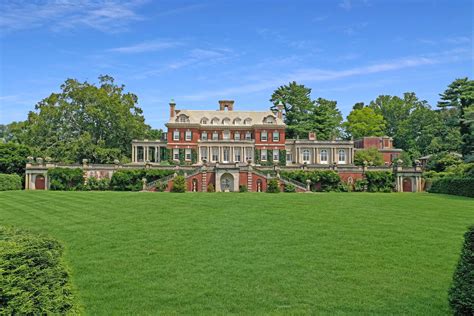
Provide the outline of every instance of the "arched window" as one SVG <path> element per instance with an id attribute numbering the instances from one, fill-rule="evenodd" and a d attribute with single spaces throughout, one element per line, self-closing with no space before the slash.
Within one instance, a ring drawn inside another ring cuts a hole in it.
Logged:
<path id="1" fill-rule="evenodd" d="M 338 152 L 338 163 L 345 163 L 346 161 L 346 153 L 344 149 L 340 149 Z"/>
<path id="2" fill-rule="evenodd" d="M 234 125 L 240 125 L 241 123 L 241 119 L 239 118 L 235 118 L 233 122 Z"/>
<path id="3" fill-rule="evenodd" d="M 208 124 L 208 119 L 206 118 L 202 118 L 201 120 L 201 124 Z"/>
<path id="4" fill-rule="evenodd" d="M 214 125 L 220 124 L 219 123 L 219 119 L 218 118 L 214 118 L 211 120 L 211 124 Z"/>
<path id="5" fill-rule="evenodd" d="M 225 118 L 222 120 L 222 124 L 225 125 L 229 125 L 230 123 L 230 119 L 229 118 Z"/>
<path id="6" fill-rule="evenodd" d="M 182 114 L 183 115 L 179 115 L 176 120 L 177 122 L 184 123 L 189 122 L 189 118 L 186 115 Z"/>
<path id="7" fill-rule="evenodd" d="M 270 116 L 265 117 L 263 121 L 264 124 L 274 124 L 275 122 L 275 121 L 274 117 L 269 115 Z"/>
<path id="8" fill-rule="evenodd" d="M 303 149 L 302 154 L 303 152 L 303 162 L 305 163 L 309 163 L 310 161 L 310 150 L 308 149 Z"/>
<path id="9" fill-rule="evenodd" d="M 244 125 L 250 125 L 252 121 L 250 118 L 246 118 L 244 121 Z"/>
<path id="10" fill-rule="evenodd" d="M 328 153 L 326 149 L 322 149 L 320 152 L 320 162 L 324 164 L 324 163 L 328 163 Z"/>

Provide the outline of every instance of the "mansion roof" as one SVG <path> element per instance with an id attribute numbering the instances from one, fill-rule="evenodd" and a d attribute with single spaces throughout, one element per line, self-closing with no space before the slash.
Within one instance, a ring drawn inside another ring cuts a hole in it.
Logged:
<path id="1" fill-rule="evenodd" d="M 176 110 L 176 115 L 170 118 L 168 123 L 185 123 L 206 125 L 233 126 L 247 126 L 265 124 L 269 124 L 281 126 L 285 126 L 285 125 L 282 119 L 278 118 L 276 114 L 269 110 L 267 111 L 227 111 L 219 110 L 215 111 L 209 110 Z"/>

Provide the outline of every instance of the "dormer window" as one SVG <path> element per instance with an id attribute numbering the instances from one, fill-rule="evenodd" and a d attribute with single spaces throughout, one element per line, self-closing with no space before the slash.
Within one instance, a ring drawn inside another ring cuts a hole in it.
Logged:
<path id="1" fill-rule="evenodd" d="M 176 120 L 178 122 L 183 123 L 187 123 L 189 122 L 189 118 L 186 115 L 182 114 L 183 115 L 179 115 Z"/>
<path id="2" fill-rule="evenodd" d="M 214 125 L 220 124 L 219 123 L 219 119 L 218 118 L 214 118 L 211 120 L 211 124 Z"/>
<path id="3" fill-rule="evenodd" d="M 230 119 L 229 118 L 225 118 L 222 120 L 222 124 L 225 125 L 229 125 L 230 123 Z"/>
<path id="4" fill-rule="evenodd" d="M 246 118 L 244 121 L 244 125 L 250 125 L 252 121 L 250 118 Z"/>
<path id="5" fill-rule="evenodd" d="M 236 118 L 235 120 L 234 118 L 233 124 L 236 125 L 240 125 L 241 123 L 241 119 L 240 118 Z"/>
<path id="6" fill-rule="evenodd" d="M 206 118 L 202 118 L 201 120 L 201 124 L 208 124 L 208 119 Z"/>
<path id="7" fill-rule="evenodd" d="M 274 124 L 275 122 L 275 120 L 273 116 L 267 116 L 268 117 L 265 117 L 263 122 L 265 123 L 263 124 Z"/>

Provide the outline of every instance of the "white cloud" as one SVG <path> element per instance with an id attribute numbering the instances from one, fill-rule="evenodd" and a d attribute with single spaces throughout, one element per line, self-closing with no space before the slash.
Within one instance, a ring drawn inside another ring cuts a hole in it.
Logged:
<path id="1" fill-rule="evenodd" d="M 152 41 L 147 41 L 132 45 L 114 48 L 107 50 L 111 52 L 126 53 L 140 53 L 157 51 L 176 47 L 182 45 L 182 43 L 178 41 L 156 40 Z"/>
<path id="2" fill-rule="evenodd" d="M 0 27 L 4 32 L 8 32 L 43 27 L 47 27 L 55 31 L 67 28 L 72 28 L 82 26 L 88 27 L 105 32 L 117 32 L 125 30 L 131 21 L 143 20 L 143 17 L 136 12 L 138 8 L 146 2 L 139 0 L 96 0 L 47 0 L 45 1 L 1 1 L 0 6 Z"/>

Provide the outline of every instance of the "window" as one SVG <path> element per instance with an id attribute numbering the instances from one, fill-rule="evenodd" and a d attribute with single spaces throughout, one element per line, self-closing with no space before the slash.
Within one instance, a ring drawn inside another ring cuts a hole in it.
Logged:
<path id="1" fill-rule="evenodd" d="M 175 160 L 179 160 L 179 150 L 178 148 L 174 148 L 173 151 L 173 159 Z"/>
<path id="2" fill-rule="evenodd" d="M 211 122 L 212 125 L 216 125 L 219 124 L 219 119 L 217 118 L 213 118 Z"/>
<path id="3" fill-rule="evenodd" d="M 202 132 L 201 135 L 201 140 L 208 140 L 208 136 L 207 132 Z"/>
<path id="4" fill-rule="evenodd" d="M 261 134 L 261 141 L 267 141 L 268 135 L 267 131 L 262 131 Z"/>
<path id="5" fill-rule="evenodd" d="M 186 150 L 185 148 L 185 159 L 186 161 L 190 161 L 192 159 L 191 154 L 191 149 L 187 148 Z"/>
<path id="6" fill-rule="evenodd" d="M 208 158 L 208 151 L 207 147 L 201 147 L 200 152 L 201 150 L 201 159 L 202 161 L 206 160 L 207 162 Z"/>
<path id="7" fill-rule="evenodd" d="M 249 147 L 245 148 L 245 159 L 246 163 L 248 161 L 252 161 L 253 148 Z"/>
<path id="8" fill-rule="evenodd" d="M 235 132 L 234 135 L 234 140 L 240 140 L 240 133 L 239 132 Z"/>
<path id="9" fill-rule="evenodd" d="M 252 121 L 250 118 L 248 118 L 244 120 L 244 125 L 250 125 Z"/>
<path id="10" fill-rule="evenodd" d="M 247 140 L 251 140 L 252 138 L 252 136 L 250 132 L 248 130 L 245 135 L 245 139 Z"/>
<path id="11" fill-rule="evenodd" d="M 304 149 L 303 152 L 303 162 L 305 163 L 309 163 L 310 161 L 310 150 L 308 149 Z"/>
<path id="12" fill-rule="evenodd" d="M 240 162 L 241 160 L 241 149 L 237 147 L 238 148 L 234 148 L 234 161 L 236 162 Z"/>
<path id="13" fill-rule="evenodd" d="M 267 159 L 267 151 L 266 149 L 262 149 L 261 152 L 261 159 L 262 161 L 266 161 Z"/>
<path id="14" fill-rule="evenodd" d="M 230 148 L 228 147 L 223 147 L 223 162 L 229 162 L 230 160 Z"/>
<path id="15" fill-rule="evenodd" d="M 234 118 L 233 124 L 236 125 L 240 125 L 241 123 L 241 119 L 240 118 L 236 118 L 235 120 Z"/>
<path id="16" fill-rule="evenodd" d="M 223 132 L 223 140 L 229 140 L 230 138 L 230 132 L 227 130 Z"/>
<path id="17" fill-rule="evenodd" d="M 192 132 L 188 130 L 185 132 L 185 140 L 187 141 L 191 141 L 192 139 Z"/>
<path id="18" fill-rule="evenodd" d="M 173 133 L 173 140 L 175 141 L 179 141 L 180 139 L 180 134 L 179 130 L 175 130 Z"/>
<path id="19" fill-rule="evenodd" d="M 217 162 L 219 158 L 218 159 L 219 155 L 219 148 L 217 147 L 213 147 L 212 150 L 212 160 L 213 162 Z"/>
<path id="20" fill-rule="evenodd" d="M 320 163 L 328 163 L 328 154 L 327 150 L 324 149 L 320 151 Z"/>
<path id="21" fill-rule="evenodd" d="M 212 135 L 212 140 L 218 140 L 218 132 L 216 131 L 214 131 Z"/>
<path id="22" fill-rule="evenodd" d="M 273 152 L 273 161 L 279 161 L 279 151 L 278 149 L 274 149 Z"/>
<path id="23" fill-rule="evenodd" d="M 280 131 L 274 131 L 273 134 L 273 140 L 274 142 L 278 142 L 279 140 L 279 135 L 280 137 L 279 132 Z"/>
<path id="24" fill-rule="evenodd" d="M 264 121 L 265 124 L 273 124 L 274 122 L 274 118 L 271 116 L 269 116 L 265 118 Z"/>
<path id="25" fill-rule="evenodd" d="M 222 124 L 225 125 L 229 125 L 230 123 L 230 119 L 229 118 L 225 118 L 222 120 Z"/>
<path id="26" fill-rule="evenodd" d="M 183 114 L 184 115 L 180 115 L 178 116 L 176 121 L 180 122 L 181 123 L 189 122 L 189 120 L 187 116 Z"/>
<path id="27" fill-rule="evenodd" d="M 208 124 L 208 119 L 206 118 L 202 118 L 201 120 L 201 124 Z"/>
<path id="28" fill-rule="evenodd" d="M 287 153 L 286 156 L 286 161 L 288 162 L 292 162 L 292 154 L 291 153 Z"/>
<path id="29" fill-rule="evenodd" d="M 345 150 L 341 149 L 338 152 L 338 163 L 345 163 L 346 159 L 346 154 Z"/>

